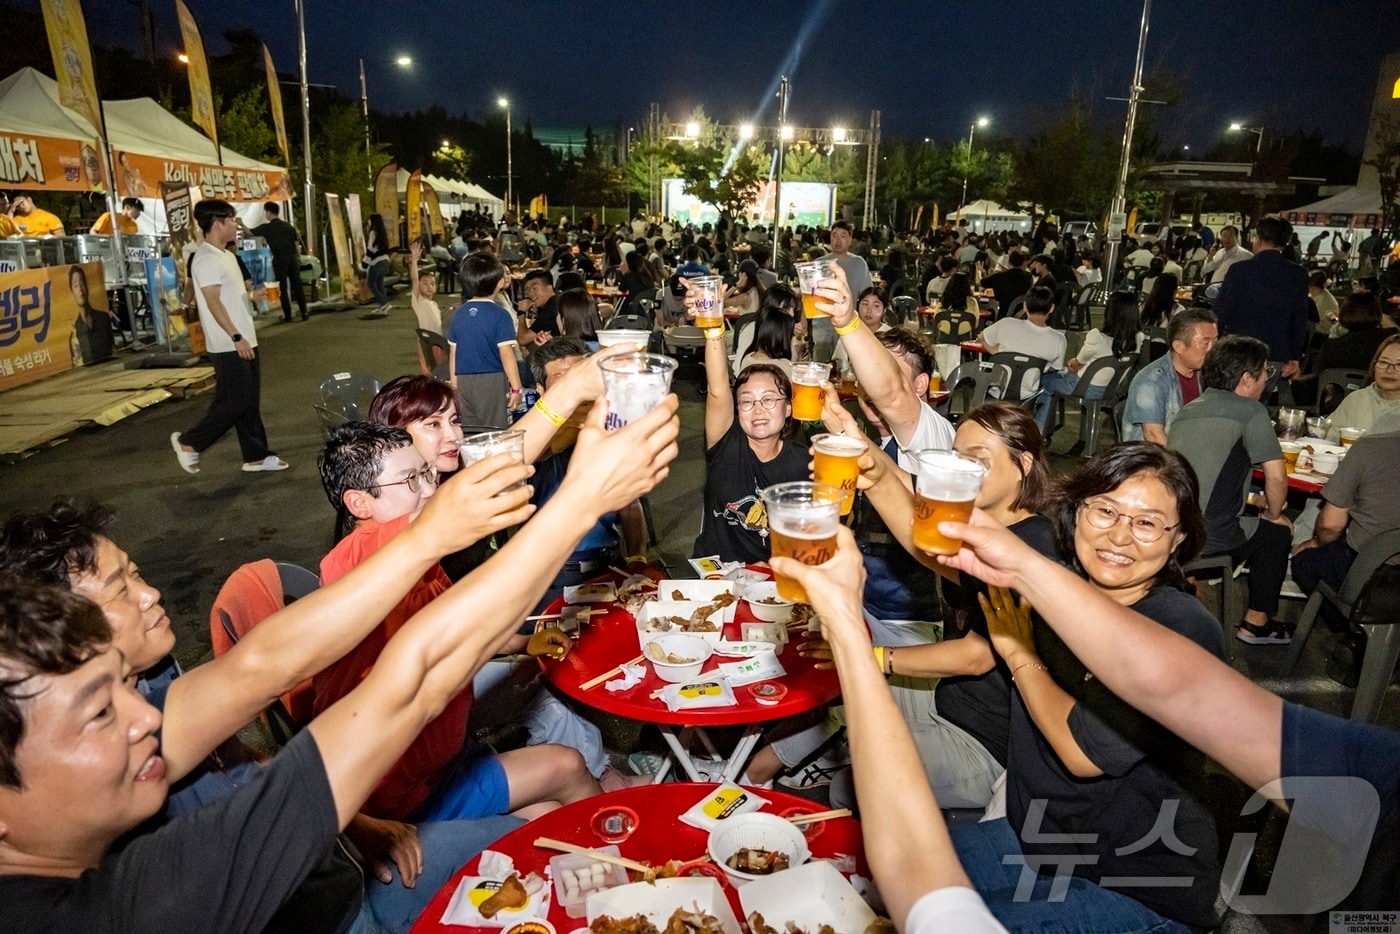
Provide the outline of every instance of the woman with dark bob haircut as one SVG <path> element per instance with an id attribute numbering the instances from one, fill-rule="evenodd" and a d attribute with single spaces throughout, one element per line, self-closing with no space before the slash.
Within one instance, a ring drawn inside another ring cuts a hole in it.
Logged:
<path id="1" fill-rule="evenodd" d="M 1013 682 L 1005 818 L 952 828 L 953 843 L 965 868 L 994 915 L 1010 930 L 1081 929 L 1065 921 L 1078 917 L 1094 930 L 1171 931 L 1215 927 L 1220 874 L 1214 820 L 1204 802 L 1205 759 L 1200 753 L 1108 691 L 1048 627 L 1033 620 L 1030 607 L 998 587 L 984 601 L 992 644 L 1009 668 Z M 1200 550 L 1205 538 L 1196 477 L 1183 457 L 1156 444 L 1124 443 L 1094 457 L 1060 486 L 1048 510 L 1063 559 L 1105 596 L 1221 656 L 1222 628 L 1191 592 L 1181 568 Z M 1063 902 L 1047 902 L 1056 866 L 1073 856 L 1074 874 Z M 1006 863 L 1046 866 L 1026 899 Z M 1126 877 L 1142 881 L 1132 887 L 1120 885 Z"/>

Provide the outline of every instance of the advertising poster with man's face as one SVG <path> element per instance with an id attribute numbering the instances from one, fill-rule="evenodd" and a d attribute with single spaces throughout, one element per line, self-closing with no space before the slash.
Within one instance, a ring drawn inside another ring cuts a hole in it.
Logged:
<path id="1" fill-rule="evenodd" d="M 69 370 L 75 366 L 96 363 L 111 357 L 113 349 L 113 329 L 105 292 L 103 267 L 99 261 L 79 265 L 48 267 L 14 272 L 0 276 L 0 392 Z"/>

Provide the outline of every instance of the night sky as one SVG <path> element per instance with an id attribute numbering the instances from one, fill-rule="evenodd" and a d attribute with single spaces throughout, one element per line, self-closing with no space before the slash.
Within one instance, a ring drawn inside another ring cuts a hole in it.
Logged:
<path id="1" fill-rule="evenodd" d="M 1095 122 L 1121 126 L 1122 105 L 1103 98 L 1127 96 L 1141 10 L 1138 0 L 1019 2 L 860 2 L 856 0 L 761 0 L 757 2 L 584 0 L 306 0 L 310 81 L 337 85 L 345 94 L 358 98 L 357 57 L 368 59 L 370 105 L 384 111 L 415 111 L 435 103 L 478 119 L 494 108 L 498 95 L 511 97 L 517 125 L 611 128 L 619 121 L 639 126 L 653 100 L 677 120 L 699 102 L 720 122 L 740 122 L 766 104 L 762 124 L 776 123 L 771 94 L 784 61 L 793 81 L 790 117 L 798 125 L 866 126 L 872 109 L 881 109 L 885 133 L 951 141 L 978 115 L 992 118 L 988 133 L 1024 139 L 1057 113 L 1068 93 L 1078 91 L 1092 102 Z M 1214 144 L 1227 123 L 1324 132 L 1330 141 L 1360 150 L 1381 59 L 1400 47 L 1400 5 L 1393 0 L 1156 0 L 1148 38 L 1147 69 L 1170 67 L 1189 89 L 1183 104 L 1160 113 L 1163 141 L 1200 152 Z M 297 67 L 293 0 L 188 0 L 211 55 L 224 51 L 223 30 L 250 27 L 265 36 L 284 74 Z M 134 1 L 83 0 L 91 35 L 140 50 Z M 155 0 L 158 53 L 173 54 L 180 44 L 172 2 Z M 402 53 L 416 60 L 410 71 L 391 64 Z"/>

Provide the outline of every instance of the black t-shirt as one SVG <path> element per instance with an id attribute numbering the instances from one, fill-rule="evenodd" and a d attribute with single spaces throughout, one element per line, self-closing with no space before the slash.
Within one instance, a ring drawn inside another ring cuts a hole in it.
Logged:
<path id="1" fill-rule="evenodd" d="M 557 311 L 557 296 L 551 296 L 546 302 L 535 309 L 532 330 L 538 333 L 546 333 L 552 336 L 560 336 Z"/>
<path id="2" fill-rule="evenodd" d="M 278 217 L 252 229 L 252 233 L 263 238 L 274 258 L 280 261 L 297 258 L 299 237 L 295 227 Z"/>
<path id="3" fill-rule="evenodd" d="M 935 691 L 936 707 L 939 715 L 973 736 L 1004 766 L 1008 761 L 1011 682 L 1009 669 L 1001 656 L 993 652 L 995 663 L 993 669 L 980 676 L 959 676 L 940 679 Z M 988 626 L 977 597 L 988 592 L 987 584 L 965 575 L 961 584 L 942 581 L 944 597 L 955 612 L 945 616 L 944 641 L 961 638 L 972 632 L 990 642 Z M 1056 561 L 1060 560 L 1050 520 L 1036 514 L 1010 526 L 1009 530 L 1039 553 Z"/>
<path id="4" fill-rule="evenodd" d="M 1131 885 L 1121 882 L 1105 886 L 1145 905 L 1162 916 L 1195 927 L 1214 927 L 1218 922 L 1214 906 L 1220 879 L 1215 822 L 1203 802 L 1205 756 L 1118 698 L 1085 668 L 1048 625 L 1037 619 L 1034 629 L 1037 652 L 1057 684 L 1076 700 L 1068 719 L 1069 730 L 1083 752 L 1104 774 L 1088 779 L 1073 776 L 1035 725 L 1018 691 L 1012 691 L 1010 757 L 1007 786 L 1007 815 L 1027 857 L 1079 856 L 1094 859 L 1065 869 L 1097 883 L 1104 879 L 1192 880 L 1190 884 Z M 1157 587 L 1131 609 L 1186 637 L 1216 655 L 1221 655 L 1221 627 L 1196 598 L 1173 588 Z M 1168 817 L 1176 840 L 1166 843 L 1153 829 Z M 1054 860 L 1044 860 L 1041 871 L 1048 876 L 1056 871 Z M 1066 841 L 1062 835 L 1088 835 L 1089 841 Z M 1043 814 L 1027 822 L 1034 801 Z"/>
<path id="5" fill-rule="evenodd" d="M 777 457 L 767 462 L 760 461 L 753 451 L 736 417 L 727 433 L 706 451 L 706 476 L 701 531 L 694 545 L 693 556 L 717 555 L 724 561 L 763 562 L 770 558 L 766 512 L 760 497 L 762 489 L 777 483 L 808 480 L 808 450 L 790 440 L 784 442 Z"/>
<path id="6" fill-rule="evenodd" d="M 206 934 L 271 930 L 279 907 L 325 856 L 337 838 L 338 818 L 321 756 L 310 731 L 301 731 L 257 780 L 232 796 L 130 841 L 120 852 L 109 853 L 99 866 L 75 878 L 0 876 L 0 932 L 83 934 L 172 931 Z M 308 919 L 287 931 L 343 931 L 360 907 L 355 902 L 343 917 L 316 917 L 317 927 L 308 926 Z"/>
<path id="7" fill-rule="evenodd" d="M 1008 314 L 1011 303 L 1017 298 L 1027 293 L 1035 285 L 1035 280 L 1031 273 L 1022 268 L 1013 267 L 986 277 L 981 284 L 986 288 L 991 288 L 999 307 L 998 317 Z"/>

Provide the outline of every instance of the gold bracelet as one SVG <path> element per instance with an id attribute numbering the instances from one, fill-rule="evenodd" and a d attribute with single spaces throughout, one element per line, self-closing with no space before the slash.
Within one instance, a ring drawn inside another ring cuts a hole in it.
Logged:
<path id="1" fill-rule="evenodd" d="M 565 423 L 567 419 L 560 415 L 547 405 L 542 396 L 532 407 L 537 411 L 548 421 L 555 427 L 562 427 Z"/>
<path id="2" fill-rule="evenodd" d="M 844 326 L 836 326 L 834 329 L 837 335 L 845 336 L 851 333 L 859 328 L 861 324 L 861 319 L 857 316 L 852 322 Z"/>
<path id="3" fill-rule="evenodd" d="M 1025 662 L 1013 669 L 1011 673 L 1011 678 L 1013 682 L 1016 680 L 1016 673 L 1022 669 L 1030 666 L 1034 669 L 1048 672 L 1047 666 L 1039 662 Z"/>
<path id="4" fill-rule="evenodd" d="M 892 677 L 894 673 L 894 657 L 896 647 L 890 645 L 886 650 L 885 656 L 886 662 L 885 674 Z"/>
<path id="5" fill-rule="evenodd" d="M 703 330 L 703 334 L 706 339 L 709 340 L 720 338 L 724 336 L 725 331 L 723 327 L 717 328 L 707 328 Z"/>

